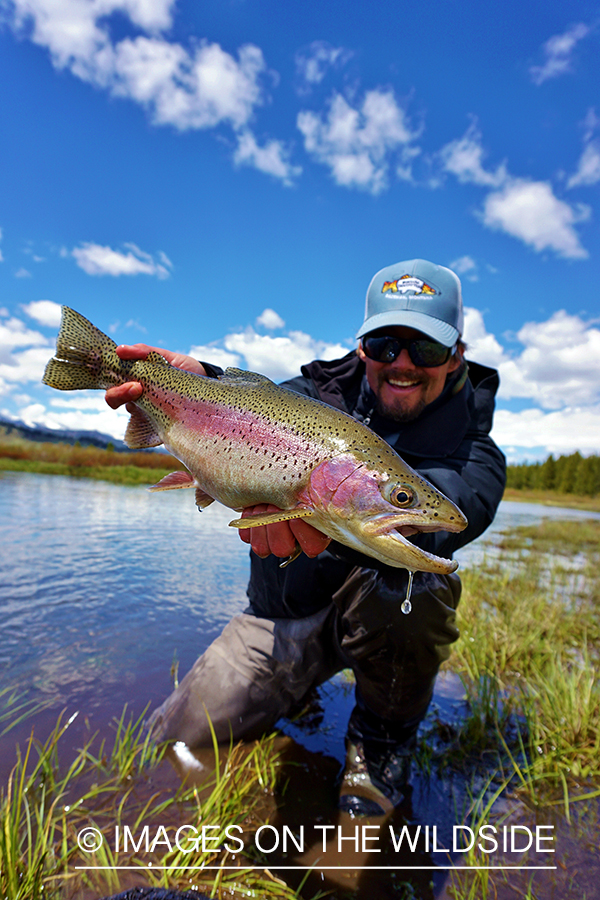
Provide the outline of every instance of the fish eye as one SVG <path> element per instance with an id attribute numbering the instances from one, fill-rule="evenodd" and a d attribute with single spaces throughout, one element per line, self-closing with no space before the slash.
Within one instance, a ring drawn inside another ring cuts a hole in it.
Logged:
<path id="1" fill-rule="evenodd" d="M 390 490 L 390 502 L 394 505 L 400 508 L 408 508 L 414 505 L 416 498 L 415 492 L 409 485 L 403 484 L 397 484 Z"/>

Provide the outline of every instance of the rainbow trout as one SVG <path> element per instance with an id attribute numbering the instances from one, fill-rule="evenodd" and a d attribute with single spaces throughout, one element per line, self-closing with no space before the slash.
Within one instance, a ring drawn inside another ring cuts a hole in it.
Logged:
<path id="1" fill-rule="evenodd" d="M 421 531 L 462 531 L 468 520 L 454 504 L 408 466 L 384 440 L 350 416 L 319 401 L 278 386 L 265 376 L 229 367 L 218 380 L 173 368 L 160 354 L 151 351 L 146 360 L 129 361 L 118 358 L 115 342 L 75 311 L 63 305 L 55 358 L 48 362 L 42 382 L 58 390 L 104 389 L 133 380 L 143 384 L 143 394 L 136 402 L 123 440 L 132 449 L 165 446 L 188 470 L 169 474 L 150 490 L 164 490 L 195 487 L 198 508 L 205 508 L 215 500 L 236 511 L 258 504 L 273 504 L 282 511 L 239 518 L 229 524 L 238 528 L 247 528 L 303 517 L 327 536 L 389 565 L 413 571 L 453 572 L 458 564 L 419 549 L 399 533 L 398 528 L 409 525 Z"/>

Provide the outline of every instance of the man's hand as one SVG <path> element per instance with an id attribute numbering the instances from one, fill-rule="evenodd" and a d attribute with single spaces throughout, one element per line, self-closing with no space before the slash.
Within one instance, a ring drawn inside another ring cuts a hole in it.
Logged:
<path id="1" fill-rule="evenodd" d="M 306 555 L 312 558 L 324 551 L 332 539 L 316 529 L 303 519 L 295 519 L 269 525 L 239 530 L 240 538 L 246 543 L 250 544 L 254 552 L 261 558 L 267 558 L 272 552 L 276 557 L 287 558 L 294 553 L 297 542 Z M 271 505 L 263 504 L 246 508 L 242 513 L 242 518 L 255 514 L 267 512 L 278 512 L 278 507 Z"/>
<path id="2" fill-rule="evenodd" d="M 116 350 L 118 356 L 125 360 L 145 360 L 151 351 L 159 352 L 172 366 L 180 369 L 202 375 L 207 374 L 199 361 L 189 356 L 144 344 L 136 344 L 134 345 L 119 345 Z M 110 388 L 105 395 L 105 400 L 111 408 L 116 409 L 124 404 L 139 399 L 143 391 L 142 385 L 138 382 L 127 382 L 121 385 Z"/>
<path id="3" fill-rule="evenodd" d="M 293 554 L 298 543 L 307 556 L 314 557 L 327 548 L 331 539 L 313 527 L 304 520 L 298 519 L 239 531 L 240 537 L 244 542 L 250 544 L 257 555 L 264 558 L 272 554 L 282 558 L 287 558 Z M 144 344 L 117 346 L 116 353 L 123 360 L 144 360 L 151 351 L 158 352 L 174 367 L 202 375 L 207 374 L 199 361 L 189 356 Z M 144 391 L 140 382 L 128 382 L 111 388 L 105 394 L 106 403 L 114 409 L 138 399 Z M 242 512 L 242 517 L 267 511 L 276 513 L 277 507 L 263 504 L 253 507 L 248 507 Z"/>

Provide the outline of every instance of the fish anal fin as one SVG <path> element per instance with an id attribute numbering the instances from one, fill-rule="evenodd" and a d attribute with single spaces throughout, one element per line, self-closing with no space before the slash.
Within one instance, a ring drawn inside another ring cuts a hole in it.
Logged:
<path id="1" fill-rule="evenodd" d="M 192 475 L 187 471 L 175 471 L 163 477 L 160 481 L 149 488 L 150 491 L 162 491 L 195 487 L 195 481 Z"/>
<path id="2" fill-rule="evenodd" d="M 214 498 L 198 487 L 196 490 L 196 505 L 200 511 L 201 510 L 204 509 L 214 502 Z"/>
<path id="3" fill-rule="evenodd" d="M 124 437 L 124 441 L 130 449 L 141 449 L 159 446 L 163 443 L 163 439 L 159 435 L 155 424 L 145 412 L 138 407 L 134 405 Z"/>
<path id="4" fill-rule="evenodd" d="M 281 510 L 276 512 L 262 513 L 245 517 L 231 521 L 228 525 L 241 529 L 251 528 L 301 518 L 307 518 L 313 515 L 313 509 L 297 508 L 290 510 Z"/>

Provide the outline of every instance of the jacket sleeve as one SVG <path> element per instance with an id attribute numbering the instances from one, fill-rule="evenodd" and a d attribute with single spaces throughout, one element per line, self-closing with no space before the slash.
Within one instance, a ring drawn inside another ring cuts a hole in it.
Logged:
<path id="1" fill-rule="evenodd" d="M 488 434 L 477 433 L 467 434 L 451 458 L 438 460 L 433 459 L 424 460 L 416 467 L 421 474 L 455 503 L 468 518 L 468 527 L 458 534 L 442 531 L 416 535 L 413 540 L 416 545 L 437 555 L 448 557 L 455 551 L 469 543 L 482 534 L 492 522 L 503 494 L 506 478 L 506 464 L 504 455 Z"/>

